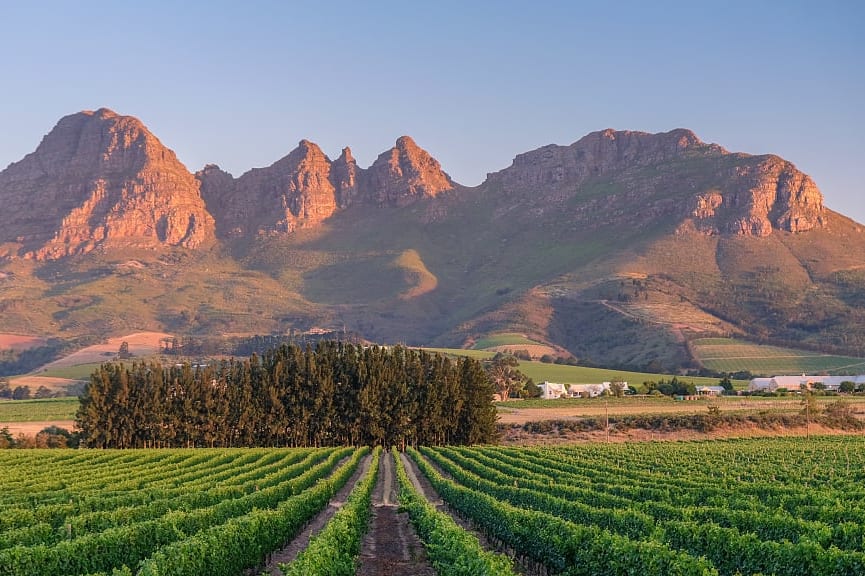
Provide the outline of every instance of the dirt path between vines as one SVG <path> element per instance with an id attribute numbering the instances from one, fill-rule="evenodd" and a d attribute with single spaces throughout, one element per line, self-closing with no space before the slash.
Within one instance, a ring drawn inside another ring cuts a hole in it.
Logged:
<path id="1" fill-rule="evenodd" d="M 450 515 L 459 526 L 477 537 L 481 545 L 485 550 L 497 552 L 509 556 L 513 561 L 514 572 L 528 576 L 547 576 L 548 572 L 546 567 L 529 559 L 519 559 L 511 548 L 492 542 L 483 531 L 478 529 L 471 521 L 463 517 L 455 510 L 450 507 L 440 496 L 427 478 L 419 469 L 414 461 L 403 452 L 401 458 L 407 474 L 414 487 L 432 504 L 441 511 Z M 450 477 L 427 458 L 427 461 L 444 476 L 448 478 Z"/>
<path id="2" fill-rule="evenodd" d="M 280 562 L 286 564 L 291 562 L 308 546 L 311 539 L 323 529 L 336 512 L 344 503 L 353 488 L 368 472 L 371 464 L 372 456 L 368 455 L 362 459 L 354 473 L 331 499 L 327 506 L 312 519 L 306 526 L 303 531 L 281 549 L 270 554 L 264 568 L 256 568 L 247 570 L 245 574 L 249 576 L 253 575 L 257 576 L 263 573 L 273 576 L 284 576 L 279 567 Z"/>
<path id="3" fill-rule="evenodd" d="M 372 510 L 369 530 L 362 543 L 360 558 L 361 563 L 356 576 L 435 576 L 436 573 L 430 564 L 423 544 L 419 539 L 411 524 L 407 513 L 398 511 L 398 488 L 392 457 L 387 453 L 383 453 L 381 460 L 378 479 L 373 493 Z"/>

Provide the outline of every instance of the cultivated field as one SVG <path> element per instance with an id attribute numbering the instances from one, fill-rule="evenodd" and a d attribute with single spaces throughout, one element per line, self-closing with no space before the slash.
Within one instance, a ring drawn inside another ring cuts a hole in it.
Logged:
<path id="1" fill-rule="evenodd" d="M 533 340 L 519 333 L 498 333 L 477 340 L 471 349 L 482 350 L 493 352 L 514 353 L 518 351 L 525 351 L 533 358 L 539 358 L 544 355 L 548 354 L 554 356 L 558 355 L 558 351 L 554 347 Z"/>
<path id="2" fill-rule="evenodd" d="M 620 574 L 700 576 L 750 574 L 845 576 L 865 573 L 865 490 L 861 486 L 861 471 L 865 465 L 865 438 L 818 437 L 702 442 L 602 444 L 549 448 L 439 447 L 389 454 L 364 448 L 131 450 L 118 451 L 10 450 L 0 452 L 0 573 L 10 576 L 114 576 L 282 574 L 398 575 L 471 574 Z M 481 539 L 465 530 L 469 518 Z M 521 559 L 517 571 L 508 556 Z"/>
<path id="3" fill-rule="evenodd" d="M 726 397 L 702 398 L 698 400 L 677 401 L 666 397 L 640 397 L 542 400 L 538 399 L 518 400 L 497 403 L 499 414 L 499 424 L 520 425 L 532 422 L 586 418 L 645 415 L 706 415 L 710 407 L 716 408 L 722 413 L 754 414 L 769 413 L 802 413 L 803 407 L 801 399 L 786 397 L 773 398 L 728 396 Z M 865 397 L 851 396 L 843 399 L 857 416 L 865 413 Z M 839 397 L 822 397 L 817 400 L 817 406 L 822 408 L 838 401 Z"/>
<path id="4" fill-rule="evenodd" d="M 445 501 L 515 552 L 543 565 L 552 574 L 637 574 L 644 575 L 695 574 L 849 575 L 865 573 L 865 510 L 860 472 L 865 464 L 865 442 L 861 438 L 839 438 L 726 441 L 690 443 L 640 443 L 536 449 L 494 447 L 425 449 L 413 455 Z M 444 472 L 440 475 L 426 458 Z"/>
<path id="5" fill-rule="evenodd" d="M 698 361 L 707 368 L 722 372 L 734 372 L 744 370 L 765 376 L 809 373 L 856 374 L 865 372 L 865 358 L 828 355 L 820 353 L 787 348 L 754 344 L 734 339 L 724 338 L 705 338 L 692 341 L 691 348 Z"/>
<path id="6" fill-rule="evenodd" d="M 65 420 L 72 420 L 79 406 L 79 399 L 75 398 L 59 398 L 32 400 L 0 400 L 0 428 L 5 423 Z"/>
<path id="7" fill-rule="evenodd" d="M 100 451 L 3 451 L 0 455 L 3 472 L 0 487 L 0 573 L 10 576 L 108 574 L 119 568 L 126 574 L 152 575 L 169 573 L 194 575 L 237 574 L 260 563 L 267 552 L 278 549 L 324 506 L 353 473 L 367 449 L 312 449 L 176 450 L 108 452 Z"/>

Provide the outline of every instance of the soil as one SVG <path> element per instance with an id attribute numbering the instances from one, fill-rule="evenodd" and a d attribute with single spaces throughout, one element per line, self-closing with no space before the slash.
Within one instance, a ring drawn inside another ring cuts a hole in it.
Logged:
<path id="1" fill-rule="evenodd" d="M 52 426 L 63 428 L 71 432 L 74 428 L 74 421 L 67 421 L 23 422 L 0 423 L 0 428 L 8 427 L 10 434 L 14 437 L 21 435 L 28 437 L 35 437 L 41 431 L 47 427 Z"/>
<path id="2" fill-rule="evenodd" d="M 69 387 L 80 383 L 80 381 L 73 379 L 54 377 L 26 375 L 24 376 L 18 376 L 10 378 L 10 384 L 13 388 L 20 386 L 28 386 L 32 392 L 36 392 L 41 386 L 55 392 L 61 391 L 65 392 Z"/>
<path id="3" fill-rule="evenodd" d="M 118 352 L 123 341 L 128 343 L 130 353 L 134 356 L 150 356 L 160 353 L 160 339 L 171 336 L 170 334 L 155 332 L 141 332 L 108 339 L 106 343 L 87 347 L 46 365 L 42 368 L 69 367 L 83 364 L 98 363 L 113 360 Z"/>
<path id="4" fill-rule="evenodd" d="M 663 403 L 650 402 L 642 403 L 613 404 L 606 406 L 602 403 L 591 400 L 583 404 L 570 403 L 560 407 L 550 406 L 526 408 L 518 408 L 505 405 L 499 409 L 498 420 L 499 424 L 523 424 L 534 421 L 568 419 L 584 417 L 604 417 L 607 413 L 611 416 L 655 414 L 705 414 L 712 402 L 705 400 L 698 400 Z M 741 398 L 726 398 L 719 405 L 722 411 L 794 410 L 801 410 L 799 399 L 781 399 L 765 400 L 743 397 Z"/>
<path id="5" fill-rule="evenodd" d="M 518 428 L 507 429 L 500 441 L 501 445 L 523 446 L 610 442 L 614 443 L 652 441 L 687 441 L 766 437 L 821 435 L 863 435 L 862 431 L 831 428 L 812 423 L 807 430 L 805 426 L 795 427 L 790 426 L 771 428 L 762 428 L 753 424 L 744 424 L 733 426 L 722 426 L 706 432 L 688 429 L 665 431 L 638 429 L 631 429 L 620 431 L 612 430 L 608 436 L 604 431 L 576 432 L 571 431 L 543 433 L 531 433 Z"/>
<path id="6" fill-rule="evenodd" d="M 45 343 L 45 339 L 33 336 L 29 336 L 3 333 L 0 336 L 0 350 L 7 350 L 5 349 L 20 351 L 42 345 Z"/>
<path id="7" fill-rule="evenodd" d="M 281 549 L 268 555 L 266 566 L 249 570 L 245 573 L 250 575 L 268 574 L 272 576 L 284 576 L 279 567 L 280 563 L 286 564 L 292 562 L 308 545 L 311 539 L 323 529 L 336 512 L 344 503 L 354 486 L 365 476 L 371 464 L 372 456 L 364 457 L 357 469 L 344 485 L 333 497 L 326 508 L 324 509 L 309 522 L 303 531 Z"/>
<path id="8" fill-rule="evenodd" d="M 363 541 L 360 554 L 361 563 L 356 576 L 435 576 L 436 572 L 429 563 L 424 546 L 417 536 L 406 513 L 399 511 L 397 485 L 393 462 L 389 455 L 384 454 L 381 460 L 378 479 L 373 495 L 373 505 L 369 531 Z"/>

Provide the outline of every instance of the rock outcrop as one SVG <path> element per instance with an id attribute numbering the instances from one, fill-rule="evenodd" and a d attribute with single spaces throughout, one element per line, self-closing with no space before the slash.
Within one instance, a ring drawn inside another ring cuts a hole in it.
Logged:
<path id="1" fill-rule="evenodd" d="M 337 198 L 337 203 L 340 208 L 345 208 L 352 204 L 358 197 L 363 184 L 362 183 L 364 171 L 358 167 L 356 161 L 353 157 L 350 148 L 345 147 L 340 156 L 331 166 L 331 180 L 336 190 Z"/>
<path id="2" fill-rule="evenodd" d="M 606 130 L 589 134 L 570 146 L 549 145 L 517 156 L 510 167 L 489 175 L 484 185 L 499 190 L 504 198 L 528 197 L 539 212 L 569 202 L 572 218 L 590 224 L 602 214 L 631 225 L 662 217 L 682 221 L 684 227 L 708 234 L 769 235 L 774 230 L 800 232 L 823 226 L 825 222 L 822 196 L 813 181 L 790 163 L 774 156 L 754 156 L 730 153 L 717 145 L 703 143 L 690 130 L 679 129 L 660 134 Z"/>
<path id="3" fill-rule="evenodd" d="M 207 166 L 196 175 L 201 183 L 202 193 L 217 222 L 217 232 L 220 237 L 235 237 L 251 234 L 285 234 L 304 226 L 314 226 L 338 210 L 363 202 L 401 206 L 454 188 L 454 184 L 441 169 L 440 164 L 406 135 L 398 139 L 395 147 L 379 156 L 378 160 L 367 170 L 358 167 L 349 148 L 344 148 L 339 158 L 332 162 L 315 143 L 304 140 L 290 154 L 267 168 L 253 169 L 236 179 L 214 166 Z"/>
<path id="4" fill-rule="evenodd" d="M 87 111 L 64 117 L 32 153 L 0 173 L 0 199 L 4 207 L 0 214 L 0 241 L 15 246 L 15 255 L 27 258 L 48 259 L 89 252 L 101 246 L 130 246 L 152 248 L 163 246 L 198 247 L 214 238 L 214 223 L 199 193 L 199 184 L 170 149 L 166 148 L 139 120 L 104 109 Z"/>
<path id="5" fill-rule="evenodd" d="M 614 171 L 662 163 L 679 157 L 688 151 L 698 150 L 708 153 L 724 153 L 719 146 L 703 144 L 690 130 L 679 129 L 666 133 L 656 134 L 608 129 L 588 134 L 570 146 L 549 145 L 516 156 L 511 166 L 501 171 L 488 175 L 487 182 L 495 183 L 506 190 L 516 190 L 528 187 L 546 188 L 560 186 L 577 187 L 590 178 L 601 176 Z"/>
<path id="6" fill-rule="evenodd" d="M 235 237 L 253 234 L 270 234 L 289 233 L 300 227 L 316 224 L 333 214 L 337 207 L 336 189 L 331 181 L 331 162 L 317 145 L 307 140 L 302 140 L 296 148 L 286 156 L 268 167 L 250 170 L 235 180 L 227 173 L 214 166 L 206 167 L 196 175 L 201 182 L 203 196 L 215 218 L 220 236 Z"/>
<path id="7" fill-rule="evenodd" d="M 424 197 L 434 197 L 443 192 L 454 189 L 454 183 L 447 174 L 443 172 L 439 163 L 407 136 L 401 136 L 391 150 L 382 153 L 368 170 L 368 190 L 367 195 L 371 200 L 380 204 L 405 205 Z"/>
<path id="8" fill-rule="evenodd" d="M 802 232 L 824 226 L 825 220 L 822 194 L 810 177 L 796 169 L 794 165 L 775 156 L 743 157 L 741 162 L 730 169 L 720 183 L 720 191 L 711 191 L 696 197 L 691 215 L 697 230 L 710 234 L 726 233 L 761 237 L 768 236 L 775 229 L 793 232 Z"/>

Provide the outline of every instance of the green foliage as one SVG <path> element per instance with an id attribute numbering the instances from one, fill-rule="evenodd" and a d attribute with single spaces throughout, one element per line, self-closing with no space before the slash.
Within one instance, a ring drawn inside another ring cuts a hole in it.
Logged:
<path id="1" fill-rule="evenodd" d="M 81 400 L 76 420 L 87 447 L 108 448 L 200 446 L 207 447 L 256 446 L 388 445 L 494 442 L 496 410 L 492 404 L 493 386 L 477 361 L 463 357 L 454 362 L 445 357 L 398 346 L 391 348 L 357 346 L 342 342 L 322 341 L 313 349 L 288 344 L 242 361 L 229 360 L 213 366 L 174 365 L 166 367 L 156 362 L 131 364 L 105 363 L 93 374 Z"/>
<path id="2" fill-rule="evenodd" d="M 172 574 L 181 575 L 234 575 L 255 564 L 299 531 L 352 474 L 366 450 L 342 449 L 247 451 L 143 451 L 74 453 L 60 450 L 42 453 L 35 468 L 32 453 L 8 450 L 0 455 L 3 466 L 0 533 L 8 546 L 0 550 L 0 573 L 16 576 L 107 573 L 133 566 L 140 575 Z"/>
<path id="3" fill-rule="evenodd" d="M 568 574 L 582 574 L 631 573 L 649 576 L 673 574 L 710 576 L 719 574 L 708 561 L 672 549 L 660 543 L 630 539 L 595 526 L 579 524 L 565 519 L 555 514 L 521 507 L 502 501 L 484 492 L 444 478 L 413 450 L 409 452 L 441 496 L 452 506 L 481 526 L 490 536 L 503 542 L 519 553 L 545 565 L 548 570 Z M 522 480 L 513 478 L 517 485 Z"/>
<path id="4" fill-rule="evenodd" d="M 662 379 L 658 381 L 648 381 L 644 382 L 638 392 L 645 394 L 650 394 L 656 391 L 666 396 L 681 396 L 694 395 L 696 392 L 696 386 L 693 382 L 680 380 L 675 376 L 668 380 Z"/>
<path id="5" fill-rule="evenodd" d="M 491 361 L 487 363 L 485 369 L 490 381 L 494 383 L 496 391 L 502 400 L 506 401 L 512 393 L 517 395 L 524 389 L 527 379 L 518 368 L 519 364 L 518 360 L 513 356 L 501 353 L 497 353 Z"/>
<path id="6" fill-rule="evenodd" d="M 827 437 L 741 440 L 720 442 L 589 445 L 555 448 L 426 448 L 411 454 L 445 500 L 479 525 L 484 531 L 554 571 L 569 574 L 757 574 L 836 576 L 862 573 L 865 563 L 865 508 L 861 506 L 859 472 L 865 463 L 865 446 L 860 438 Z"/>

